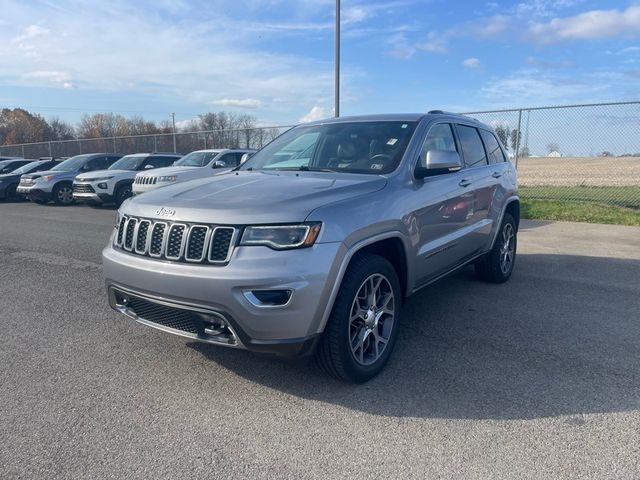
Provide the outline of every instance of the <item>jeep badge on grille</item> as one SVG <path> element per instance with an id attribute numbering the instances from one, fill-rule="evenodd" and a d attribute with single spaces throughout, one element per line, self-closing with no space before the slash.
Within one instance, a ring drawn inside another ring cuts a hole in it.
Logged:
<path id="1" fill-rule="evenodd" d="M 175 215 L 175 210 L 162 207 L 155 211 L 155 215 L 166 217 L 171 217 Z"/>

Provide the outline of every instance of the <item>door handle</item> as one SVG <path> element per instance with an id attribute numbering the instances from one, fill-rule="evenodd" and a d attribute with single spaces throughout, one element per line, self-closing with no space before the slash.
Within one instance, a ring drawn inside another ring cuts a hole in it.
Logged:
<path id="1" fill-rule="evenodd" d="M 459 186 L 467 188 L 469 185 L 471 185 L 472 181 L 467 179 L 463 179 L 459 181 Z"/>
<path id="2" fill-rule="evenodd" d="M 495 178 L 499 178 L 504 174 L 501 172 L 495 171 L 497 172 L 493 172 L 492 177 Z"/>

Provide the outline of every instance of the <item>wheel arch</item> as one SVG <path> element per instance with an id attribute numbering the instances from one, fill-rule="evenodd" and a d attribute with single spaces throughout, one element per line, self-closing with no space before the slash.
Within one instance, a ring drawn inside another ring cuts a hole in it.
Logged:
<path id="1" fill-rule="evenodd" d="M 402 291 L 402 298 L 406 298 L 410 293 L 411 277 L 412 273 L 408 259 L 408 254 L 409 250 L 405 236 L 400 231 L 392 231 L 373 236 L 362 240 L 352 245 L 347 251 L 343 257 L 337 275 L 318 329 L 318 333 L 323 332 L 334 305 L 339 290 L 344 278 L 344 276 L 349 266 L 358 254 L 367 253 L 371 253 L 379 255 L 389 260 L 396 271 L 399 279 Z"/>

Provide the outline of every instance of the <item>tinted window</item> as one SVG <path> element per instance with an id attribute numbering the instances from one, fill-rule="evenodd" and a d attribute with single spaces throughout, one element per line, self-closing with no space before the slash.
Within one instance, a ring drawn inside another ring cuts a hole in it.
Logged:
<path id="1" fill-rule="evenodd" d="M 174 162 L 180 158 L 176 157 L 166 157 L 157 156 L 153 157 L 149 157 L 145 163 L 145 168 L 148 164 L 154 168 L 160 168 L 169 166 L 173 165 Z"/>
<path id="2" fill-rule="evenodd" d="M 485 150 L 477 129 L 475 128 L 462 125 L 458 125 L 457 127 L 463 154 L 466 166 L 469 167 L 478 166 L 487 164 Z"/>
<path id="3" fill-rule="evenodd" d="M 52 167 L 52 171 L 74 171 L 80 169 L 84 165 L 86 161 L 92 155 L 88 154 L 84 154 L 82 155 L 74 156 L 60 163 L 53 168 Z"/>
<path id="4" fill-rule="evenodd" d="M 427 153 L 431 150 L 443 150 L 455 152 L 457 151 L 454 137 L 451 125 L 447 123 L 437 124 L 431 127 L 424 142 L 420 157 L 420 167 L 426 167 L 426 163 Z"/>
<path id="5" fill-rule="evenodd" d="M 83 170 L 88 171 L 92 171 L 104 169 L 107 169 L 109 165 L 108 160 L 104 157 L 97 157 L 88 161 L 83 169 Z"/>
<path id="6" fill-rule="evenodd" d="M 490 165 L 491 164 L 500 163 L 505 161 L 504 155 L 502 149 L 501 149 L 497 140 L 493 134 L 485 130 L 481 130 L 481 135 L 485 145 Z"/>
<path id="7" fill-rule="evenodd" d="M 44 170 L 44 168 L 50 166 L 50 162 L 37 161 L 33 161 L 15 170 L 10 173 L 19 174 L 24 174 L 37 171 Z"/>

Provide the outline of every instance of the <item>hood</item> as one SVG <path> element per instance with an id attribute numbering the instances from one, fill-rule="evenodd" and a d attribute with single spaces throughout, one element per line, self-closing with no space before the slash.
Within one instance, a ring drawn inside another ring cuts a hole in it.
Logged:
<path id="1" fill-rule="evenodd" d="M 110 177 L 123 176 L 129 176 L 133 177 L 138 172 L 134 170 L 119 170 L 104 169 L 106 170 L 101 170 L 83 173 L 76 176 L 76 180 L 80 181 L 83 180 L 90 180 L 96 178 Z"/>
<path id="2" fill-rule="evenodd" d="M 4 181 L 5 180 L 12 180 L 14 176 L 15 177 L 19 177 L 21 176 L 20 174 L 8 173 L 6 174 L 1 174 L 0 177 L 0 182 Z"/>
<path id="3" fill-rule="evenodd" d="M 152 169 L 138 173 L 138 176 L 149 176 L 153 177 L 160 176 L 177 175 L 189 172 L 197 171 L 205 167 L 183 166 L 171 166 L 153 169 Z"/>
<path id="4" fill-rule="evenodd" d="M 57 177 L 63 177 L 67 176 L 70 177 L 74 177 L 77 175 L 77 171 L 53 171 L 41 171 L 36 173 L 30 174 L 26 174 L 22 175 L 22 178 L 31 179 L 35 179 L 40 177 L 45 176 L 51 175 Z"/>
<path id="5" fill-rule="evenodd" d="M 301 222 L 316 208 L 329 204 L 380 190 L 387 184 L 386 178 L 377 175 L 353 174 L 344 173 L 239 171 L 178 184 L 150 191 L 134 198 L 123 207 L 124 213 L 151 218 L 160 217 L 154 212 L 162 208 L 176 211 L 173 216 L 161 218 L 177 221 L 240 225 L 245 224 Z"/>

